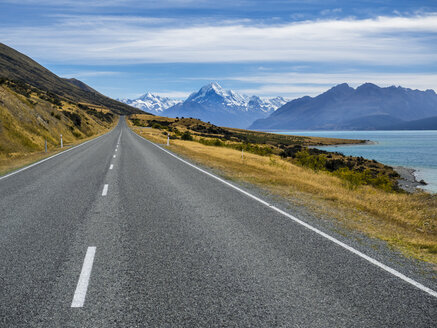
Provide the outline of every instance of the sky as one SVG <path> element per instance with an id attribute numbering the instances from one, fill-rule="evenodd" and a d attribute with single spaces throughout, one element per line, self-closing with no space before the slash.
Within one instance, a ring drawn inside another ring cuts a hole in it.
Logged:
<path id="1" fill-rule="evenodd" d="M 354 87 L 369 81 L 380 86 L 398 85 L 420 90 L 433 89 L 437 91 L 437 0 L 372 0 L 366 1 L 344 0 L 161 0 L 112 0 L 104 1 L 80 0 L 0 0 L 0 41 L 27 55 L 60 76 L 77 78 L 104 94 L 114 98 L 135 98 L 146 92 L 182 99 L 205 84 L 216 81 L 226 89 L 232 89 L 245 94 L 266 97 L 282 96 L 291 99 L 306 95 L 315 96 L 338 84 L 345 82 Z"/>

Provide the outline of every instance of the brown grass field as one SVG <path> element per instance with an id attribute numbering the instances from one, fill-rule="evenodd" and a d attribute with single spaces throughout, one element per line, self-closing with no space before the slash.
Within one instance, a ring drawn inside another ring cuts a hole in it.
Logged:
<path id="1" fill-rule="evenodd" d="M 0 86 L 0 175 L 50 156 L 60 151 L 60 135 L 63 134 L 63 143 L 65 148 L 75 145 L 107 132 L 118 122 L 118 117 L 108 113 L 108 108 L 86 104 L 78 104 L 59 99 L 55 104 L 53 99 L 47 93 L 23 84 L 17 85 L 13 82 L 4 82 Z M 44 152 L 45 139 L 47 140 L 48 152 Z"/>
<path id="2" fill-rule="evenodd" d="M 170 150 L 189 158 L 193 161 L 222 172 L 228 179 L 251 183 L 281 197 L 291 203 L 303 206 L 320 217 L 328 218 L 339 224 L 344 228 L 364 233 L 371 238 L 377 238 L 387 242 L 389 246 L 401 251 L 406 255 L 437 265 L 437 195 L 433 195 L 423 192 L 417 192 L 413 194 L 388 192 L 369 186 L 361 186 L 352 190 L 344 181 L 328 172 L 321 171 L 317 172 L 310 169 L 292 164 L 290 161 L 273 154 L 269 156 L 262 156 L 246 152 L 243 159 L 240 151 L 234 149 L 204 145 L 198 142 L 177 139 L 171 141 Z M 147 128 L 134 126 L 131 121 L 127 120 L 129 125 L 135 132 L 151 141 L 161 144 L 166 144 L 166 137 L 161 129 Z"/>
<path id="3" fill-rule="evenodd" d="M 51 156 L 87 141 L 91 139 L 95 138 L 107 132 L 119 122 L 117 118 L 108 129 L 103 130 L 90 137 L 84 138 L 76 141 L 64 143 L 64 147 L 62 150 L 60 147 L 49 149 L 46 154 L 44 151 L 24 152 L 18 152 L 8 156 L 0 156 L 0 176 L 4 175 L 8 173 L 39 161 L 43 159 Z"/>

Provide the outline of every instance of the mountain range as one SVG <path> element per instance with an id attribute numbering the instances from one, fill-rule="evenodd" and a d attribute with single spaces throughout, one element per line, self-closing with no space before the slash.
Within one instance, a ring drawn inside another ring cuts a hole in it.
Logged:
<path id="1" fill-rule="evenodd" d="M 259 118 L 264 118 L 287 102 L 284 98 L 278 97 L 267 99 L 263 99 L 257 96 L 250 96 L 242 95 L 232 90 L 225 90 L 218 83 L 214 82 L 203 86 L 199 91 L 192 93 L 184 102 L 147 93 L 136 99 L 120 99 L 123 102 L 154 114 L 162 115 L 172 117 L 193 117 L 212 122 L 217 125 L 240 128 L 246 128 L 255 120 Z"/>
<path id="2" fill-rule="evenodd" d="M 269 117 L 256 120 L 250 127 L 251 129 L 276 130 L 282 129 L 293 130 L 370 130 L 417 129 L 437 129 L 436 121 L 437 113 L 437 94 L 432 90 L 421 91 L 400 87 L 380 87 L 371 83 L 366 83 L 356 88 L 352 88 L 344 82 L 315 97 L 306 96 L 291 101 L 272 113 Z"/>
<path id="3" fill-rule="evenodd" d="M 183 101 L 179 100 L 173 99 L 166 97 L 162 97 L 148 92 L 143 95 L 137 98 L 133 99 L 117 99 L 120 101 L 129 105 L 140 109 L 144 111 L 159 115 L 163 115 L 164 110 L 177 104 Z"/>

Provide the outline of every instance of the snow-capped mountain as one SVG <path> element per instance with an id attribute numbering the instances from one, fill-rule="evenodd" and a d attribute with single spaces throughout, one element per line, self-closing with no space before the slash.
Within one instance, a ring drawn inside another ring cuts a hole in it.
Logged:
<path id="1" fill-rule="evenodd" d="M 181 102 L 180 100 L 177 100 L 152 94 L 149 92 L 135 99 L 120 99 L 120 101 L 129 105 L 154 114 L 163 115 L 163 111 L 170 107 L 171 107 Z"/>
<path id="2" fill-rule="evenodd" d="M 274 98 L 267 99 L 263 99 L 257 96 L 251 96 L 248 101 L 247 105 L 249 109 L 259 109 L 265 112 L 271 113 L 272 112 L 279 108 L 288 102 L 288 100 L 284 99 L 285 98 L 279 96 Z"/>
<path id="3" fill-rule="evenodd" d="M 246 96 L 241 95 L 237 93 L 232 90 L 224 90 L 218 83 L 214 82 L 204 86 L 197 92 L 192 93 L 186 100 L 186 102 L 195 102 L 201 104 L 219 104 L 229 108 L 245 110 L 248 100 Z"/>
<path id="4" fill-rule="evenodd" d="M 249 97 L 238 93 L 232 90 L 224 90 L 218 83 L 214 82 L 204 86 L 198 91 L 193 93 L 183 102 L 171 107 L 164 111 L 163 115 L 174 117 L 193 117 L 198 118 L 204 121 L 208 121 L 217 125 L 232 127 L 245 128 L 257 119 L 266 117 L 275 110 L 287 102 L 282 96 L 270 99 L 262 99 L 256 96 Z"/>

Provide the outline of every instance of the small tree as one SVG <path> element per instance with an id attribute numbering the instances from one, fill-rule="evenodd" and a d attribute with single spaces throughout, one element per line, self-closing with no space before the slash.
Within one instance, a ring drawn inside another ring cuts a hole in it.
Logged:
<path id="1" fill-rule="evenodd" d="M 188 131 L 186 131 L 182 134 L 181 139 L 183 140 L 187 140 L 192 141 L 193 139 L 193 138 L 190 132 Z"/>

